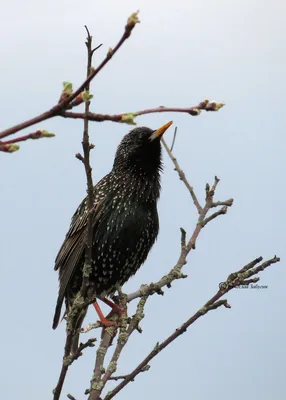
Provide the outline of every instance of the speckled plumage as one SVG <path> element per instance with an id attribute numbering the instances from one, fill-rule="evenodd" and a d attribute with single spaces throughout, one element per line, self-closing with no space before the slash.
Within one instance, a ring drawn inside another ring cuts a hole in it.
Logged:
<path id="1" fill-rule="evenodd" d="M 122 139 L 116 153 L 113 167 L 110 173 L 101 180 L 94 186 L 95 200 L 95 208 L 93 230 L 92 261 L 92 272 L 89 279 L 90 283 L 89 292 L 100 298 L 112 295 L 115 291 L 118 285 L 122 285 L 135 273 L 145 260 L 158 235 L 159 225 L 157 210 L 157 202 L 160 192 L 161 148 L 160 139 L 161 135 L 153 139 L 154 130 L 144 127 L 134 129 Z M 58 324 L 63 300 L 66 299 L 66 308 L 68 309 L 81 286 L 85 252 L 84 242 L 87 226 L 87 198 L 85 198 L 74 214 L 68 233 L 56 259 L 55 270 L 59 270 L 59 292 L 53 324 L 54 329 Z"/>

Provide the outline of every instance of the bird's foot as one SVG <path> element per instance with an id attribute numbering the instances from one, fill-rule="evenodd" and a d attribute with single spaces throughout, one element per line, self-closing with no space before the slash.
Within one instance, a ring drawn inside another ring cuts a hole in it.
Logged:
<path id="1" fill-rule="evenodd" d="M 106 298 L 101 299 L 102 301 L 110 307 L 111 307 L 113 312 L 117 313 L 119 315 L 123 314 L 122 313 L 122 309 L 116 304 L 110 300 Z"/>
<path id="2" fill-rule="evenodd" d="M 100 321 L 104 328 L 105 327 L 115 326 L 117 325 L 115 321 L 111 321 L 108 319 L 109 315 L 106 317 L 105 318 L 97 302 L 96 300 L 93 304 L 94 307 L 99 317 Z"/>
<path id="3" fill-rule="evenodd" d="M 108 319 L 109 315 L 106 318 L 104 317 L 100 319 L 100 321 L 104 328 L 106 328 L 112 326 L 117 326 L 117 323 L 114 321 L 112 321 Z"/>

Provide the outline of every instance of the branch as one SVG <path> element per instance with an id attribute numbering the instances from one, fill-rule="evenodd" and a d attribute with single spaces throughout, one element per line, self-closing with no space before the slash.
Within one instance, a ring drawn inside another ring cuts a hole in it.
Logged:
<path id="1" fill-rule="evenodd" d="M 69 365 L 70 365 L 76 360 L 80 357 L 82 356 L 82 354 L 83 350 L 89 347 L 93 347 L 95 346 L 94 342 L 98 340 L 95 338 L 90 338 L 84 343 L 80 343 L 79 347 L 78 348 L 76 353 L 71 355 L 70 356 L 70 361 Z"/>
<path id="2" fill-rule="evenodd" d="M 92 243 L 93 229 L 94 203 L 94 193 L 92 175 L 92 169 L 90 163 L 90 150 L 95 146 L 90 145 L 89 138 L 89 122 L 86 117 L 84 120 L 84 128 L 82 145 L 84 154 L 83 159 L 86 174 L 87 184 L 87 205 L 88 215 L 87 228 L 87 232 L 85 240 L 85 262 L 83 270 L 83 279 L 80 293 L 83 299 L 85 298 L 89 283 L 89 277 L 91 272 L 92 266 Z M 92 37 L 89 32 L 87 27 L 85 26 L 87 33 L 87 39 L 86 43 L 88 60 L 87 58 L 87 77 L 89 77 L 91 72 L 92 58 L 93 54 L 92 45 Z M 86 115 L 89 111 L 90 103 L 89 101 L 85 103 L 85 111 Z M 90 81 L 86 83 L 85 90 L 89 92 L 90 86 Z"/>
<path id="3" fill-rule="evenodd" d="M 177 127 L 175 127 L 173 138 L 170 150 L 172 152 L 174 147 L 177 133 Z"/>
<path id="4" fill-rule="evenodd" d="M 203 223 L 203 227 L 207 225 L 207 223 L 208 223 L 217 217 L 221 215 L 223 215 L 227 213 L 227 206 L 222 207 L 221 209 L 214 213 L 210 216 L 209 217 L 204 219 Z"/>
<path id="5" fill-rule="evenodd" d="M 139 13 L 133 13 L 128 19 L 124 32 L 121 38 L 117 44 L 114 48 L 109 50 L 106 56 L 99 66 L 95 69 L 88 75 L 86 79 L 78 88 L 75 92 L 67 96 L 61 101 L 49 110 L 31 119 L 11 127 L 1 132 L 0 133 L 0 138 L 4 138 L 32 125 L 59 115 L 64 111 L 69 108 L 72 101 L 76 99 L 92 80 L 103 68 L 109 61 L 122 45 L 130 36 L 132 31 L 135 26 L 139 21 L 137 14 Z"/>
<path id="6" fill-rule="evenodd" d="M 167 152 L 170 158 L 173 163 L 178 174 L 180 179 L 184 183 L 188 190 L 191 196 L 199 214 L 202 212 L 202 208 L 198 200 L 192 187 L 189 183 L 183 171 L 180 167 L 177 160 L 174 156 L 171 149 L 168 146 L 164 138 L 161 138 L 161 141 Z M 174 144 L 174 138 L 173 141 L 171 148 L 173 148 Z M 177 128 L 175 128 L 175 133 L 177 130 Z M 174 137 L 175 139 L 175 135 L 174 133 Z"/>
<path id="7" fill-rule="evenodd" d="M 207 111 L 217 111 L 224 106 L 224 103 L 214 101 L 210 102 L 207 100 L 203 100 L 205 101 L 200 102 L 197 106 L 184 108 L 174 107 L 167 107 L 163 106 L 132 112 L 123 113 L 110 115 L 111 114 L 106 114 L 88 113 L 87 118 L 91 121 L 101 122 L 106 121 L 120 122 L 132 125 L 135 125 L 134 119 L 135 117 L 147 114 L 167 112 L 186 113 L 192 116 L 198 116 L 202 110 Z M 62 111 L 59 115 L 65 118 L 82 119 L 86 118 L 85 113 L 79 113 L 66 111 Z"/>
<path id="8" fill-rule="evenodd" d="M 114 389 L 105 396 L 104 400 L 110 400 L 124 388 L 129 383 L 134 380 L 137 375 L 148 365 L 150 361 L 182 334 L 186 332 L 189 327 L 198 319 L 209 312 L 223 306 L 227 308 L 231 308 L 226 299 L 219 300 L 222 296 L 236 286 L 241 285 L 246 278 L 255 275 L 271 265 L 280 261 L 280 259 L 276 256 L 253 269 L 253 266 L 260 262 L 263 258 L 258 258 L 247 265 L 237 272 L 230 275 L 226 281 L 221 284 L 219 290 L 206 304 L 162 342 L 161 344 L 157 343 L 155 347 L 133 371 L 125 377 L 121 383 L 117 385 Z"/>
<path id="9" fill-rule="evenodd" d="M 69 311 L 67 316 L 66 335 L 67 333 L 64 355 L 60 377 L 57 385 L 54 391 L 54 400 L 59 400 L 63 385 L 68 369 L 72 362 L 80 356 L 83 348 L 90 346 L 94 342 L 88 342 L 78 348 L 76 354 L 70 354 L 72 349 L 73 341 L 78 332 L 76 332 L 78 319 L 80 312 L 84 306 L 87 291 L 89 282 L 89 276 L 91 271 L 92 257 L 92 225 L 94 209 L 94 196 L 92 176 L 92 169 L 90 165 L 90 151 L 93 147 L 89 142 L 89 135 L 88 131 L 89 125 L 89 121 L 85 118 L 84 123 L 83 139 L 82 144 L 84 155 L 81 159 L 84 165 L 87 179 L 87 210 L 88 214 L 87 229 L 87 233 L 85 239 L 85 244 L 86 248 L 85 255 L 85 263 L 83 269 L 83 279 L 80 291 L 77 295 L 70 310 Z M 92 48 L 92 38 L 86 26 L 87 35 L 87 39 L 86 43 L 88 60 L 87 61 L 87 77 L 89 77 L 91 68 L 92 56 L 94 52 Z M 86 100 L 85 105 L 85 111 L 88 113 L 90 102 Z M 89 93 L 89 80 L 84 88 Z"/>
<path id="10" fill-rule="evenodd" d="M 102 325 L 100 321 L 95 322 L 97 323 L 92 323 L 88 324 L 86 328 L 82 328 L 81 331 L 81 333 L 87 333 L 92 330 L 95 329 L 102 327 Z"/>
<path id="11" fill-rule="evenodd" d="M 112 376 L 108 379 L 111 380 L 117 381 L 120 380 L 124 380 L 128 378 L 128 375 L 119 375 L 117 376 Z M 150 365 L 146 365 L 140 372 L 144 372 L 149 371 L 150 367 Z M 131 380 L 134 381 L 134 380 L 135 379 Z"/>
<path id="12" fill-rule="evenodd" d="M 120 320 L 120 328 L 117 343 L 114 353 L 108 366 L 106 372 L 103 367 L 105 357 L 108 347 L 111 345 L 112 341 L 116 334 L 116 327 L 111 327 L 107 328 L 103 331 L 102 340 L 100 347 L 102 348 L 100 352 L 99 349 L 97 352 L 94 371 L 89 391 L 89 400 L 98 400 L 103 389 L 107 381 L 112 373 L 116 371 L 117 363 L 118 358 L 129 337 L 131 333 L 130 328 L 131 324 L 130 324 L 127 332 L 127 319 L 126 298 L 122 293 L 120 288 L 119 290 L 120 302 L 120 307 L 123 311 Z M 118 315 L 114 315 L 111 317 L 118 319 Z"/>
<path id="13" fill-rule="evenodd" d="M 19 148 L 20 147 L 14 144 L 20 142 L 30 139 L 34 140 L 36 139 L 54 137 L 55 135 L 44 130 L 38 130 L 34 132 L 14 139 L 8 140 L 4 142 L 0 140 L 0 151 L 5 152 L 13 152 L 18 150 Z"/>
<path id="14" fill-rule="evenodd" d="M 113 338 L 116 332 L 116 326 L 112 326 L 105 329 L 103 335 L 100 345 L 97 350 L 96 355 L 95 367 L 93 373 L 90 386 L 89 394 L 89 400 L 98 399 L 101 392 L 104 386 L 104 384 L 101 378 L 103 373 L 105 372 L 103 368 L 104 362 L 108 347 L 110 346 Z"/>

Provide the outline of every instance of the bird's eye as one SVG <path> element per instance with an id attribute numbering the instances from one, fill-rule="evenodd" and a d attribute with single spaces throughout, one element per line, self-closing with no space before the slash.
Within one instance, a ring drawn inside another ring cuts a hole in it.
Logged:
<path id="1" fill-rule="evenodd" d="M 134 142 L 135 144 L 139 144 L 142 143 L 143 137 L 144 135 L 141 133 L 137 134 L 134 138 Z"/>

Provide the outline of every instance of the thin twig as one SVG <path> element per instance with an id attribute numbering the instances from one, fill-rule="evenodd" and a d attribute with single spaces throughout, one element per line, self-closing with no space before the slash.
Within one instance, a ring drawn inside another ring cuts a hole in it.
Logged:
<path id="1" fill-rule="evenodd" d="M 214 213 L 210 216 L 204 219 L 203 224 L 203 226 L 206 226 L 207 224 L 208 223 L 220 215 L 223 215 L 227 213 L 227 208 L 229 207 L 225 206 L 221 208 L 221 209 Z"/>
<path id="2" fill-rule="evenodd" d="M 202 208 L 198 200 L 193 188 L 189 183 L 183 171 L 180 167 L 177 160 L 174 156 L 171 150 L 168 146 L 163 137 L 161 141 L 167 152 L 174 165 L 179 177 L 183 182 L 187 188 L 191 196 L 199 214 L 202 212 Z"/>
<path id="3" fill-rule="evenodd" d="M 240 285 L 247 280 L 253 276 L 264 270 L 271 265 L 280 262 L 280 257 L 275 256 L 254 268 L 254 266 L 258 264 L 262 261 L 262 257 L 257 258 L 250 263 L 245 266 L 238 271 L 234 273 L 230 274 L 226 281 L 220 284 L 220 293 L 224 294 L 233 288 Z"/>
<path id="4" fill-rule="evenodd" d="M 128 375 L 129 377 L 128 373 L 127 375 L 122 375 L 112 376 L 108 379 L 111 380 L 117 381 L 120 380 L 128 379 Z M 149 366 L 151 365 L 147 365 L 139 372 L 144 372 L 149 371 L 151 367 Z M 134 381 L 134 380 L 135 379 L 131 380 Z"/>
<path id="5" fill-rule="evenodd" d="M 175 127 L 173 138 L 172 143 L 170 149 L 171 153 L 173 150 L 176 138 L 177 132 L 177 127 Z"/>
<path id="6" fill-rule="evenodd" d="M 228 206 L 228 207 L 232 206 L 233 202 L 233 199 L 231 198 L 229 199 L 224 201 L 220 201 L 214 202 L 212 204 L 213 209 L 214 207 L 223 206 Z"/>
<path id="7" fill-rule="evenodd" d="M 85 343 L 81 343 L 78 348 L 76 353 L 71 355 L 70 358 L 70 365 L 71 365 L 73 361 L 77 360 L 81 355 L 82 357 L 82 351 L 87 348 L 89 347 L 93 347 L 96 345 L 94 344 L 97 339 L 95 338 L 89 338 Z"/>
<path id="8" fill-rule="evenodd" d="M 95 329 L 101 328 L 102 326 L 101 322 L 99 321 L 95 322 L 97 323 L 92 323 L 87 325 L 86 327 L 81 329 L 81 333 L 87 333 L 92 330 Z"/>
<path id="9" fill-rule="evenodd" d="M 44 130 L 38 130 L 34 132 L 17 138 L 8 140 L 4 142 L 2 141 L 0 141 L 0 146 L 6 145 L 8 144 L 12 144 L 28 140 L 29 139 L 33 139 L 33 140 L 42 138 L 47 137 L 54 137 L 55 135 Z"/>
<path id="10" fill-rule="evenodd" d="M 201 102 L 196 106 L 183 108 L 179 107 L 168 107 L 162 106 L 141 110 L 133 112 L 128 112 L 117 114 L 108 114 L 88 113 L 87 118 L 91 121 L 101 122 L 106 121 L 120 122 L 128 124 L 135 125 L 135 121 L 134 120 L 136 117 L 148 114 L 168 112 L 186 113 L 192 116 L 198 116 L 201 111 L 217 111 L 225 105 L 223 103 L 217 102 L 206 103 L 206 99 L 205 101 Z M 86 114 L 78 112 L 63 111 L 59 115 L 65 118 L 80 119 L 84 119 Z"/>

